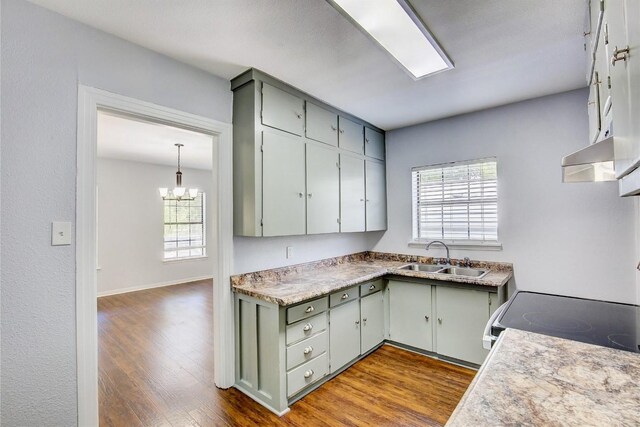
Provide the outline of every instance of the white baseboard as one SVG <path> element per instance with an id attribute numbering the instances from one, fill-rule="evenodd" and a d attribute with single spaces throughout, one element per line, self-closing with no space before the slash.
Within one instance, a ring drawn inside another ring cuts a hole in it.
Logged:
<path id="1" fill-rule="evenodd" d="M 177 280 L 158 283 L 145 285 L 142 285 L 118 289 L 105 291 L 99 291 L 97 294 L 98 298 L 101 297 L 120 294 L 144 290 L 162 287 L 188 283 L 193 282 L 212 279 L 212 276 L 204 276 L 202 277 L 196 277 Z"/>

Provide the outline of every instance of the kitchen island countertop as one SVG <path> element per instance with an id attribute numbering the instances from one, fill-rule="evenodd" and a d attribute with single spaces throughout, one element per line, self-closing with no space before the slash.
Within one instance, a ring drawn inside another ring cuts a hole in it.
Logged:
<path id="1" fill-rule="evenodd" d="M 449 420 L 447 426 L 548 425 L 570 425 L 591 426 L 614 425 L 638 425 L 640 421 L 640 354 L 593 345 L 514 329 L 507 329 L 502 334 Z"/>

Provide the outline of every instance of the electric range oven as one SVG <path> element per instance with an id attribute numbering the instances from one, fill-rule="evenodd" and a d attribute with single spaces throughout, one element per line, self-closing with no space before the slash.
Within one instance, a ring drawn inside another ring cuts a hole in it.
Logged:
<path id="1" fill-rule="evenodd" d="M 496 310 L 486 327 L 482 345 L 489 350 L 501 332 L 508 328 L 513 328 L 622 350 L 640 353 L 640 306 L 635 305 L 564 296 L 525 291 L 517 291 L 506 303 Z"/>

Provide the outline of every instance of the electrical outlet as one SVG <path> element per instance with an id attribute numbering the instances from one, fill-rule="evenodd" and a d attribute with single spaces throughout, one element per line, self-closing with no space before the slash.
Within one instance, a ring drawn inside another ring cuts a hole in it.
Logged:
<path id="1" fill-rule="evenodd" d="M 293 247 L 291 246 L 287 246 L 286 249 L 286 258 L 289 259 L 293 257 Z"/>

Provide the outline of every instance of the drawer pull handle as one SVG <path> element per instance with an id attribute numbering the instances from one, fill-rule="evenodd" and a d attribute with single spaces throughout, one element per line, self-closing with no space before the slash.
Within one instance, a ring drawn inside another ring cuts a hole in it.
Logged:
<path id="1" fill-rule="evenodd" d="M 308 306 L 306 310 L 305 311 L 306 313 L 310 313 L 314 311 L 314 307 L 312 306 Z"/>
<path id="2" fill-rule="evenodd" d="M 310 354 L 313 350 L 313 347 L 311 346 L 304 348 L 304 354 L 306 355 Z"/>
<path id="3" fill-rule="evenodd" d="M 349 298 L 349 297 L 348 293 L 344 293 L 341 298 L 341 299 L 345 300 L 345 299 Z"/>
<path id="4" fill-rule="evenodd" d="M 304 325 L 303 330 L 303 331 L 307 332 L 312 330 L 313 326 L 313 325 L 308 323 Z"/>
<path id="5" fill-rule="evenodd" d="M 621 60 L 625 61 L 628 59 L 630 50 L 628 45 L 627 47 L 622 49 L 618 49 L 616 45 L 611 59 L 611 63 L 614 67 L 616 63 L 617 62 Z"/>
<path id="6" fill-rule="evenodd" d="M 373 284 L 369 286 L 369 290 L 374 290 L 375 288 L 375 284 L 374 286 Z"/>
<path id="7" fill-rule="evenodd" d="M 305 371 L 304 376 L 305 379 L 307 379 L 311 377 L 312 375 L 313 377 L 314 371 L 312 370 L 307 370 L 309 371 Z"/>

